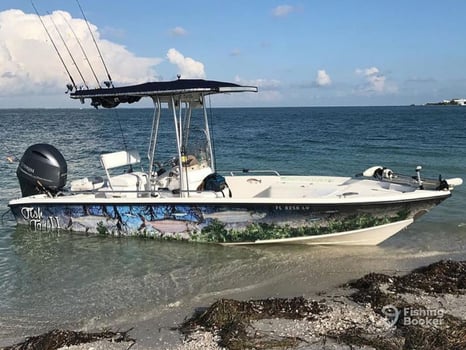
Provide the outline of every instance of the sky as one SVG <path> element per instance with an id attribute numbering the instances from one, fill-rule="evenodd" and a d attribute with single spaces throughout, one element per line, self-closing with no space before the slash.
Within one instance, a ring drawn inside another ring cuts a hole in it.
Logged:
<path id="1" fill-rule="evenodd" d="M 30 0 L 0 0 L 0 108 L 35 108 L 82 107 L 78 102 L 69 98 L 65 92 L 70 79 L 55 49 L 54 44 L 77 86 L 94 88 L 108 80 L 105 65 L 115 86 L 163 80 L 174 80 L 179 73 L 182 78 L 202 78 L 258 86 L 259 92 L 220 97 L 215 105 L 224 106 L 283 107 L 290 106 L 360 106 L 421 104 L 455 98 L 466 98 L 466 1 L 462 0 L 322 0 L 280 1 L 238 0 L 232 1 L 212 0 L 182 1 L 134 0 L 128 1 L 106 0 L 78 0 L 88 21 L 84 19 L 76 0 L 33 0 L 52 41 L 48 36 Z M 101 53 L 93 42 L 92 34 Z"/>

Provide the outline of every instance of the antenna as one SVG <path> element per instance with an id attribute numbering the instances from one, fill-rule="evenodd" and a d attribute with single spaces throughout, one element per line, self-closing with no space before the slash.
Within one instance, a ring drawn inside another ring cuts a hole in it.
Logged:
<path id="1" fill-rule="evenodd" d="M 53 24 L 59 36 L 69 55 L 79 74 L 86 88 L 89 89 L 88 85 L 87 85 L 83 76 L 72 54 L 70 50 L 56 24 L 51 14 L 49 13 L 51 21 Z"/>
<path id="2" fill-rule="evenodd" d="M 101 88 L 99 81 L 93 68 L 89 59 L 88 58 L 83 46 L 82 45 L 78 37 L 73 29 L 71 25 L 64 15 L 60 12 L 64 20 L 67 24 L 69 28 L 74 36 L 85 58 L 85 59 L 88 63 L 89 67 L 92 72 L 95 79 L 96 79 L 97 85 Z"/>
<path id="3" fill-rule="evenodd" d="M 94 36 L 90 27 L 89 22 L 86 17 L 82 8 L 79 2 L 79 0 L 76 0 L 84 19 L 85 20 L 90 33 L 102 62 L 103 65 L 107 74 L 107 76 L 109 80 L 109 82 L 105 82 L 105 83 L 109 88 L 111 85 L 112 89 L 114 86 L 111 77 L 104 60 Z"/>
<path id="4" fill-rule="evenodd" d="M 77 87 L 62 57 L 55 43 L 52 38 L 43 21 L 37 9 L 34 4 L 31 0 L 31 3 L 41 23 L 51 42 L 57 54 L 67 73 L 72 83 L 72 88 L 73 86 L 76 91 Z M 72 90 L 69 84 L 67 84 L 68 91 L 67 92 Z"/>

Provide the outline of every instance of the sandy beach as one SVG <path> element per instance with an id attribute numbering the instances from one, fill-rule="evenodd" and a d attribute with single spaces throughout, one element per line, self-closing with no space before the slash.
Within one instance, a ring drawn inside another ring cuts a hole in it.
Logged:
<path id="1" fill-rule="evenodd" d="M 370 273 L 359 279 L 347 283 L 329 293 L 323 291 L 316 300 L 302 297 L 257 299 L 249 300 L 221 299 L 206 307 L 200 306 L 190 316 L 173 313 L 165 327 L 160 327 L 157 320 L 149 319 L 141 321 L 131 329 L 107 330 L 93 332 L 56 330 L 29 338 L 22 342 L 3 349 L 71 349 L 75 350 L 172 349 L 182 350 L 197 349 L 333 349 L 466 349 L 466 261 L 442 260 L 427 266 L 416 269 L 405 275 L 388 275 L 377 273 Z"/>

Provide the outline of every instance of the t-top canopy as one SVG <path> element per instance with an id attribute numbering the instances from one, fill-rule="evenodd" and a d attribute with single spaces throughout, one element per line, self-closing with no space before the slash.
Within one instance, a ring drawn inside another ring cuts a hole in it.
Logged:
<path id="1" fill-rule="evenodd" d="M 177 96 L 184 97 L 222 93 L 237 92 L 257 92 L 257 87 L 251 86 L 243 86 L 233 83 L 199 79 L 179 79 L 172 81 L 168 81 L 152 82 L 121 87 L 106 88 L 79 90 L 70 94 L 70 98 L 83 100 L 87 98 L 92 100 L 91 104 L 95 107 L 101 106 L 107 108 L 112 108 L 121 103 L 132 103 L 137 102 L 144 96 L 156 97 Z"/>

